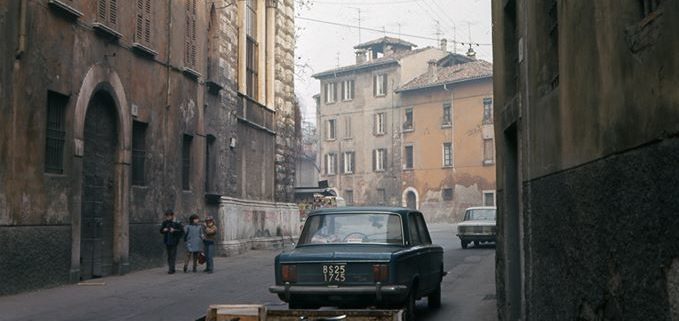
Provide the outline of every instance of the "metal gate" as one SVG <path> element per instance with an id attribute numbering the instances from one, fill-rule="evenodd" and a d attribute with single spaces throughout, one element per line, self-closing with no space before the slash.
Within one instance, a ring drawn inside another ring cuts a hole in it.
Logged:
<path id="1" fill-rule="evenodd" d="M 80 274 L 82 279 L 87 279 L 99 277 L 111 274 L 113 259 L 113 229 L 114 171 L 117 142 L 117 125 L 114 106 L 111 98 L 105 94 L 99 93 L 92 98 L 85 119 L 84 138 L 83 171 L 81 210 L 82 215 L 81 228 Z"/>

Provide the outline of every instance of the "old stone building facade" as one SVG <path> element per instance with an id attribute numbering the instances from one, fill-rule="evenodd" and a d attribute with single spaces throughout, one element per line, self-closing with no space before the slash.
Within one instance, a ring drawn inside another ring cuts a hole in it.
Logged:
<path id="1" fill-rule="evenodd" d="M 679 201 L 677 164 L 679 160 L 679 55 L 679 2 L 651 0 L 627 1 L 508 1 L 493 1 L 493 18 L 495 117 L 498 157 L 498 236 L 496 277 L 499 320 L 679 320 Z"/>
<path id="2" fill-rule="evenodd" d="M 484 161 L 482 135 L 492 133 L 492 119 L 483 125 L 484 101 L 492 105 L 491 64 L 447 52 L 445 40 L 439 48 L 428 47 L 414 50 L 415 45 L 399 39 L 384 37 L 356 46 L 356 64 L 322 72 L 313 76 L 320 80 L 321 92 L 317 113 L 319 132 L 319 163 L 322 177 L 348 204 L 404 206 L 421 209 L 430 221 L 458 221 L 465 207 L 483 204 L 485 191 L 489 203 L 494 203 L 495 178 L 493 160 Z M 448 107 L 448 122 L 442 123 L 443 112 Z"/>
<path id="3" fill-rule="evenodd" d="M 315 74 L 314 77 L 320 80 L 321 92 L 317 123 L 319 130 L 319 159 L 321 171 L 321 180 L 328 180 L 329 186 L 336 189 L 337 194 L 345 198 L 347 204 L 364 205 L 390 205 L 401 206 L 400 162 L 400 126 L 396 107 L 400 104 L 399 95 L 393 91 L 401 85 L 426 71 L 428 60 L 444 57 L 444 52 L 437 48 L 428 47 L 414 50 L 415 45 L 399 39 L 385 37 L 357 45 L 356 64 Z"/>
<path id="4" fill-rule="evenodd" d="M 466 208 L 480 205 L 495 206 L 495 152 L 492 109 L 492 64 L 457 54 L 450 54 L 440 59 L 429 61 L 429 70 L 396 90 L 400 95 L 401 104 L 398 109 L 401 138 L 401 156 L 402 205 L 422 210 L 430 221 L 458 222 L 462 220 Z"/>
<path id="5" fill-rule="evenodd" d="M 193 213 L 216 216 L 222 228 L 218 245 L 222 253 L 230 253 L 262 243 L 255 236 L 288 235 L 298 230 L 298 211 L 288 202 L 294 181 L 294 153 L 298 139 L 297 108 L 292 88 L 294 15 L 292 1 L 168 1 L 146 0 L 124 2 L 109 0 L 19 0 L 0 3 L 0 97 L 0 199 L 0 240 L 5 250 L 0 255 L 1 294 L 162 265 L 163 245 L 157 229 L 164 209 L 174 208 L 182 219 Z"/>

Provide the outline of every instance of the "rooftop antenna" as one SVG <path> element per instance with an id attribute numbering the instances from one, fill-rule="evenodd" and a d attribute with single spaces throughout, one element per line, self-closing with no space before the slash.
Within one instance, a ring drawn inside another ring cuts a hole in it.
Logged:
<path id="1" fill-rule="evenodd" d="M 440 42 L 440 38 L 443 33 L 442 32 L 440 26 L 440 22 L 437 20 L 435 20 L 436 26 L 436 31 L 435 33 L 437 41 L 437 46 Z"/>
<path id="2" fill-rule="evenodd" d="M 457 43 L 456 30 L 456 26 L 453 22 L 453 53 L 457 53 Z"/>
<path id="3" fill-rule="evenodd" d="M 360 44 L 361 42 L 361 23 L 362 19 L 361 14 L 361 8 L 355 7 L 349 7 L 347 8 L 355 9 L 357 10 L 358 16 L 358 40 Z"/>

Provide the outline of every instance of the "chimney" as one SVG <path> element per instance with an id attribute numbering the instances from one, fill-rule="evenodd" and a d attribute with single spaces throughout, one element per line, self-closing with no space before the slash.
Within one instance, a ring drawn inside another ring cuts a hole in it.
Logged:
<path id="1" fill-rule="evenodd" d="M 444 38 L 440 40 L 440 49 L 445 52 L 447 52 L 448 48 L 447 50 L 447 39 Z"/>
<path id="2" fill-rule="evenodd" d="M 360 49 L 356 50 L 356 64 L 360 64 L 365 62 L 366 60 L 366 51 L 363 49 Z"/>
<path id="3" fill-rule="evenodd" d="M 476 60 L 476 53 L 472 47 L 472 44 L 470 44 L 469 48 L 466 54 L 467 56 L 468 57 L 474 60 Z"/>
<path id="4" fill-rule="evenodd" d="M 433 59 L 428 61 L 428 73 L 435 81 L 437 78 L 437 61 Z"/>

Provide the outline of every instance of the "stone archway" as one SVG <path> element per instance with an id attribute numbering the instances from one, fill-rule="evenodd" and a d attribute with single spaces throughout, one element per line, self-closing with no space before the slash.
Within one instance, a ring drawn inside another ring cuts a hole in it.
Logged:
<path id="1" fill-rule="evenodd" d="M 402 206 L 405 207 L 413 209 L 419 209 L 419 197 L 418 193 L 416 189 L 412 187 L 408 187 L 403 191 L 402 196 Z"/>
<path id="2" fill-rule="evenodd" d="M 85 232 L 86 227 L 84 217 L 88 217 L 89 213 L 83 213 L 83 202 L 92 200 L 88 195 L 85 171 L 90 171 L 85 147 L 92 145 L 86 141 L 86 134 L 92 131 L 85 127 L 97 123 L 97 119 L 108 119 L 108 123 L 115 123 L 115 131 L 108 130 L 109 140 L 115 140 L 115 144 L 108 147 L 108 158 L 111 162 L 106 166 L 110 171 L 104 185 L 111 191 L 106 197 L 110 202 L 109 219 L 102 216 L 101 224 L 109 224 L 110 231 L 106 231 L 109 245 L 106 245 L 108 253 L 100 252 L 110 261 L 110 274 L 123 274 L 129 270 L 129 189 L 131 150 L 131 126 L 132 122 L 124 89 L 118 75 L 111 67 L 104 65 L 93 65 L 87 73 L 78 92 L 73 119 L 73 142 L 74 158 L 72 172 L 74 173 L 72 182 L 73 190 L 71 201 L 73 205 L 71 218 L 72 234 L 70 280 L 74 282 L 97 274 L 81 270 L 81 259 L 90 260 L 83 251 Z M 92 107 L 98 105 L 108 106 L 102 109 Z M 96 119 L 92 122 L 88 119 L 91 115 Z M 102 274 L 106 272 L 107 266 L 103 266 Z M 95 108 L 92 113 L 88 112 L 90 108 Z M 89 223 L 96 224 L 97 220 L 95 219 Z M 111 134 L 116 139 L 110 139 Z"/>

